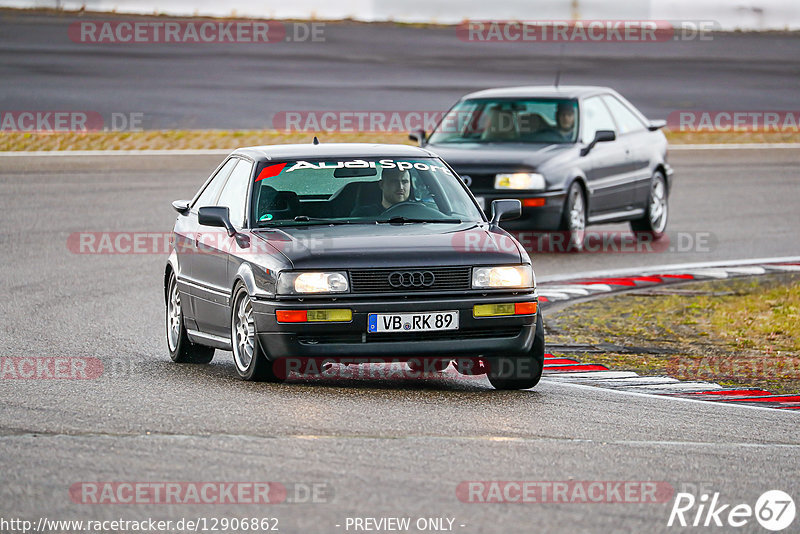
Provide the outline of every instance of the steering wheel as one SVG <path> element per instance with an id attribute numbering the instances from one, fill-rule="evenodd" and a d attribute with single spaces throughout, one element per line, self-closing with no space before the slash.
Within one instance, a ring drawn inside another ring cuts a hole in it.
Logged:
<path id="1" fill-rule="evenodd" d="M 407 200 L 405 201 L 399 202 L 391 206 L 384 211 L 384 214 L 386 214 L 404 206 L 416 205 L 420 204 L 416 201 Z"/>
<path id="2" fill-rule="evenodd" d="M 409 218 L 424 218 L 428 219 L 432 218 L 436 219 L 445 217 L 446 216 L 436 209 L 427 206 L 422 203 L 414 201 L 404 201 L 399 203 L 395 204 L 384 211 L 381 218 L 390 218 L 396 216 L 405 216 Z"/>

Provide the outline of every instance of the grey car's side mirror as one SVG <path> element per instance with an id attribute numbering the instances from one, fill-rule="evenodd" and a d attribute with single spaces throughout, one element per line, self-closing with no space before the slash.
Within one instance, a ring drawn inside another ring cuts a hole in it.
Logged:
<path id="1" fill-rule="evenodd" d="M 504 220 L 509 220 L 519 218 L 522 213 L 522 208 L 520 200 L 516 199 L 500 199 L 492 201 L 491 210 L 492 215 L 491 219 L 491 223 L 495 225 Z"/>
<path id="2" fill-rule="evenodd" d="M 199 208 L 198 213 L 198 223 L 203 226 L 222 227 L 226 229 L 229 236 L 233 236 L 237 233 L 230 220 L 229 208 L 220 206 L 208 206 Z"/>
<path id="3" fill-rule="evenodd" d="M 660 129 L 665 127 L 667 125 L 667 121 L 663 120 L 651 120 L 648 125 L 648 129 L 651 131 L 656 131 Z"/>
<path id="4" fill-rule="evenodd" d="M 597 130 L 594 139 L 585 147 L 581 151 L 581 156 L 586 156 L 598 142 L 607 142 L 616 140 L 616 133 L 612 130 Z"/>
<path id="5" fill-rule="evenodd" d="M 409 139 L 415 142 L 421 146 L 425 143 L 426 139 L 426 134 L 425 130 L 421 129 L 417 129 L 409 133 Z"/>

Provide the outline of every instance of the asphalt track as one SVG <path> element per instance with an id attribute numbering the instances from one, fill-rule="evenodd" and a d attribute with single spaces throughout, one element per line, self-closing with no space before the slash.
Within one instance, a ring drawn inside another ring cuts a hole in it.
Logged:
<path id="1" fill-rule="evenodd" d="M 444 377 L 419 381 L 394 379 L 311 382 L 283 385 L 245 383 L 237 379 L 229 353 L 219 352 L 210 366 L 171 364 L 163 341 L 161 277 L 164 255 L 79 255 L 66 248 L 69 234 L 86 231 L 169 231 L 174 215 L 168 202 L 191 195 L 221 157 L 0 157 L 0 254 L 3 259 L 0 356 L 77 356 L 100 359 L 105 373 L 95 380 L 0 380 L 0 516 L 60 519 L 279 517 L 282 532 L 344 532 L 346 517 L 451 517 L 458 532 L 666 532 L 671 504 L 471 504 L 458 501 L 457 484 L 472 480 L 593 481 L 664 481 L 677 490 L 720 492 L 723 503 L 754 503 L 769 488 L 800 496 L 800 447 L 796 413 L 638 395 L 545 380 L 531 392 L 493 392 L 484 378 L 467 380 Z M 672 198 L 671 229 L 714 234 L 714 250 L 641 254 L 535 254 L 534 260 L 539 276 L 617 267 L 800 254 L 796 169 L 800 159 L 798 150 L 676 152 L 670 156 L 678 177 Z M 333 494 L 325 503 L 271 505 L 89 505 L 72 502 L 68 488 L 81 481 L 268 481 L 327 484 Z M 758 531 L 754 522 L 741 531 Z"/>
<path id="2" fill-rule="evenodd" d="M 90 44 L 71 42 L 66 31 L 72 21 L 109 18 L 95 14 L 58 16 L 0 11 L 0 110 L 71 110 L 98 111 L 108 118 L 111 113 L 142 113 L 144 128 L 270 128 L 275 112 L 299 110 L 387 111 L 394 110 L 437 111 L 446 109 L 462 94 L 487 87 L 554 83 L 562 48 L 560 43 L 478 43 L 459 40 L 454 27 L 430 28 L 384 24 L 328 24 L 324 29 L 324 42 L 283 42 L 264 44 Z M 796 110 L 800 79 L 800 34 L 729 33 L 713 35 L 712 39 L 647 43 L 569 43 L 563 48 L 562 84 L 608 85 L 620 91 L 652 119 L 665 118 L 675 110 Z"/>

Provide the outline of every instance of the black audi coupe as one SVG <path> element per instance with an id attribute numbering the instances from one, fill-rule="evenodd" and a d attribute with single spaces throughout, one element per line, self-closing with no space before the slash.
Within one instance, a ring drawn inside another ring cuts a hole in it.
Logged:
<path id="1" fill-rule="evenodd" d="M 229 155 L 191 199 L 172 202 L 178 214 L 173 233 L 174 245 L 164 272 L 166 336 L 170 357 L 177 362 L 210 363 L 216 349 L 232 351 L 236 370 L 244 380 L 285 380 L 292 363 L 322 358 L 352 365 L 375 358 L 419 366 L 421 361 L 435 361 L 440 372 L 453 362 L 464 375 L 486 374 L 497 389 L 526 389 L 538 384 L 543 369 L 544 335 L 531 259 L 521 245 L 498 224 L 521 215 L 520 200 L 496 199 L 491 204 L 491 220 L 487 219 L 467 187 L 448 164 L 428 150 L 406 145 L 316 144 L 242 148 Z"/>

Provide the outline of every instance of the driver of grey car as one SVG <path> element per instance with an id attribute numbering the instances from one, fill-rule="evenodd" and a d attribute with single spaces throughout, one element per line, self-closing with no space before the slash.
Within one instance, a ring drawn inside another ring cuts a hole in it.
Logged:
<path id="1" fill-rule="evenodd" d="M 400 170 L 395 167 L 393 168 L 383 168 L 381 174 L 381 178 L 378 183 L 380 189 L 382 193 L 380 203 L 366 205 L 358 207 L 352 212 L 351 216 L 360 217 L 378 216 L 396 204 L 407 201 L 410 195 L 411 186 L 410 173 L 406 170 Z"/>
<path id="2" fill-rule="evenodd" d="M 575 110 L 573 104 L 568 102 L 560 102 L 557 107 L 556 116 L 556 132 L 566 140 L 570 142 L 573 137 L 575 125 Z"/>

